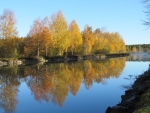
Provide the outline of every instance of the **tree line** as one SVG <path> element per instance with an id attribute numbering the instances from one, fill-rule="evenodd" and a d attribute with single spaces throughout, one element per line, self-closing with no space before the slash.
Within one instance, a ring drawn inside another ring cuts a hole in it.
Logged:
<path id="1" fill-rule="evenodd" d="M 83 31 L 81 32 L 78 25 L 76 21 L 74 19 L 69 25 L 67 22 L 61 11 L 59 11 L 55 14 L 53 14 L 50 18 L 46 17 L 43 19 L 38 18 L 34 21 L 32 26 L 26 37 L 18 37 L 18 32 L 17 32 L 15 15 L 12 10 L 7 9 L 6 8 L 1 16 L 0 14 L 0 57 L 3 58 L 13 58 L 24 57 L 22 58 L 35 57 L 45 56 L 49 57 L 52 56 L 73 55 L 88 55 L 98 53 L 105 53 L 103 54 L 110 53 L 122 53 L 126 52 L 126 47 L 124 42 L 121 36 L 118 32 L 112 33 L 105 31 L 102 30 L 98 28 L 94 31 L 91 26 L 86 25 Z"/>
<path id="2" fill-rule="evenodd" d="M 150 52 L 150 44 L 137 44 L 133 45 L 126 45 L 126 48 L 128 52 Z"/>

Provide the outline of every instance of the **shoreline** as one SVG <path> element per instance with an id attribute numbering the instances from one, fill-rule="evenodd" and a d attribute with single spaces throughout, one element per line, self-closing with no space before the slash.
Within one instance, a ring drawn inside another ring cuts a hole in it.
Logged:
<path id="1" fill-rule="evenodd" d="M 134 84 L 133 84 L 131 89 L 126 90 L 124 95 L 121 96 L 121 102 L 115 106 L 110 107 L 110 106 L 106 109 L 105 113 L 132 113 L 139 109 L 138 105 L 137 104 L 141 101 L 142 97 L 142 94 L 143 96 L 146 92 L 147 91 L 150 89 L 150 66 L 149 69 L 142 74 L 138 76 L 134 82 Z M 142 113 L 144 113 L 143 111 Z"/>
<path id="2" fill-rule="evenodd" d="M 1 58 L 0 62 L 0 66 L 15 65 L 20 65 L 25 64 L 23 65 L 29 64 L 33 64 L 41 62 L 46 63 L 56 63 L 76 61 L 83 60 L 100 60 L 108 58 L 123 57 L 131 55 L 128 53 L 121 53 L 119 54 L 103 54 L 87 55 L 81 56 L 77 55 L 63 56 L 46 57 L 32 58 L 18 58 L 20 59 L 14 58 Z"/>

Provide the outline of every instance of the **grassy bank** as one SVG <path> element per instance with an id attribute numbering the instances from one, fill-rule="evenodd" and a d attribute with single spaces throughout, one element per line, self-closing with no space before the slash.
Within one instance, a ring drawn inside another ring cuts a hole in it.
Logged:
<path id="1" fill-rule="evenodd" d="M 147 84 L 147 88 L 145 92 L 140 98 L 140 99 L 136 104 L 136 111 L 135 109 L 134 113 L 150 113 L 150 69 L 147 71 L 139 77 L 139 79 L 144 76 L 148 76 L 146 77 L 147 79 L 146 80 Z"/>

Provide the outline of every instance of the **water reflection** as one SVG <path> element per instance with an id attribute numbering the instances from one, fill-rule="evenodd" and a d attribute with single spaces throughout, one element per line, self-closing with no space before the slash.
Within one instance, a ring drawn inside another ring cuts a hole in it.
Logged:
<path id="1" fill-rule="evenodd" d="M 18 72 L 18 67 L 9 67 L 7 68 L 1 68 L 0 71 L 0 108 L 5 109 L 5 112 L 8 113 L 14 112 L 17 104 L 18 102 L 17 98 L 18 90 L 20 83 Z"/>
<path id="2" fill-rule="evenodd" d="M 84 83 L 86 89 L 90 89 L 90 88 L 94 82 L 99 83 L 105 83 L 105 79 L 112 77 L 118 78 L 120 75 L 125 66 L 126 58 L 115 58 L 117 59 L 112 59 L 101 61 L 83 61 L 72 63 L 61 63 L 49 64 L 41 65 L 41 64 L 29 66 L 11 67 L 0 68 L 0 105 L 1 109 L 4 109 L 6 113 L 10 113 L 15 112 L 16 106 L 18 102 L 17 97 L 18 91 L 19 85 L 20 87 L 21 82 L 26 82 L 27 85 L 31 91 L 35 99 L 39 102 L 43 101 L 43 100 L 47 102 L 53 102 L 53 103 L 62 107 L 64 103 L 67 98 L 68 93 L 70 92 L 75 96 L 76 96 L 79 90 L 82 83 Z"/>
<path id="3" fill-rule="evenodd" d="M 129 57 L 128 56 L 127 61 L 150 61 L 150 53 L 144 52 L 146 53 L 141 53 L 143 52 L 139 53 L 138 52 L 136 53 L 131 53 Z"/>
<path id="4" fill-rule="evenodd" d="M 129 81 L 129 84 L 127 85 L 122 85 L 122 89 L 123 88 L 126 90 L 131 89 L 134 82 L 138 77 L 139 76 L 133 75 L 127 75 L 129 76 L 124 78 L 124 79 Z"/>

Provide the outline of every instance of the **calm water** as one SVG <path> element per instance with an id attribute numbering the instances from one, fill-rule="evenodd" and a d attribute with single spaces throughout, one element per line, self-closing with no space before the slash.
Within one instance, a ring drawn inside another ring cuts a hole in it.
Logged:
<path id="1" fill-rule="evenodd" d="M 125 90 L 129 88 L 133 84 L 135 76 L 140 74 L 147 70 L 150 63 L 148 60 L 136 59 L 137 57 L 133 59 L 133 56 L 126 58 L 119 58 L 109 59 L 102 61 L 83 61 L 68 63 L 62 63 L 46 64 L 42 65 L 42 64 L 26 66 L 2 67 L 0 69 L 0 113 L 61 113 L 105 113 L 106 108 L 109 106 L 113 106 L 121 101 L 121 95 L 123 95 Z"/>

